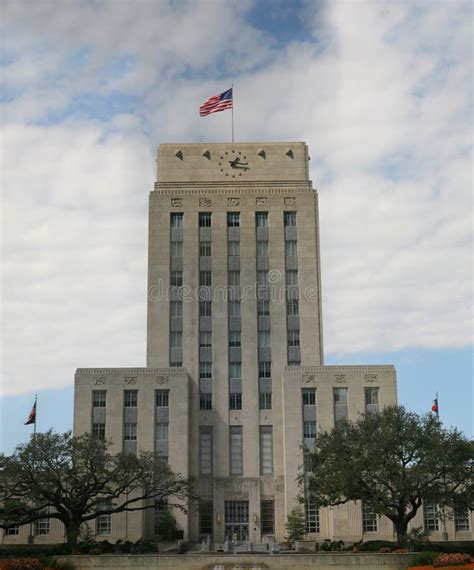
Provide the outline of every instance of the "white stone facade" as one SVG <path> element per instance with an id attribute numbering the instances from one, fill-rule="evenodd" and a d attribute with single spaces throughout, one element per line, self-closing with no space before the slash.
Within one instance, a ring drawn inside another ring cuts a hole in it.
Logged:
<path id="1" fill-rule="evenodd" d="M 323 351 L 318 198 L 309 178 L 307 146 L 301 142 L 280 143 L 166 144 L 159 146 L 157 180 L 149 201 L 149 230 L 147 368 L 119 369 L 78 369 L 75 378 L 74 431 L 76 435 L 96 429 L 113 442 L 114 451 L 156 450 L 168 461 L 172 469 L 191 479 L 204 503 L 185 514 L 175 513 L 184 537 L 195 543 L 211 533 L 213 542 L 223 542 L 227 536 L 258 542 L 271 537 L 283 541 L 287 513 L 296 505 L 303 444 L 310 445 L 313 432 L 331 429 L 338 418 L 353 420 L 368 410 L 397 403 L 396 374 L 394 366 L 324 366 Z M 310 512 L 307 538 L 353 541 L 372 538 L 393 539 L 392 524 L 386 519 L 366 520 L 364 532 L 361 504 Z M 113 516 L 109 540 L 155 537 L 154 513 L 150 511 Z M 471 538 L 471 531 L 455 532 L 453 523 L 449 523 L 449 538 Z M 5 542 L 21 541 L 20 537 L 7 536 Z"/>

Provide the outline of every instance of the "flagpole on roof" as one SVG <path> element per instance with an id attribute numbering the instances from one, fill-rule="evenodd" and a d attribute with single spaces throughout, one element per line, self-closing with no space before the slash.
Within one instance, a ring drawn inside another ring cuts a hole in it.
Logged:
<path id="1" fill-rule="evenodd" d="M 37 394 L 35 394 L 35 408 L 34 425 L 34 431 L 33 435 L 34 437 L 34 441 L 36 441 L 36 436 L 37 418 Z"/>
<path id="2" fill-rule="evenodd" d="M 233 87 L 233 83 L 231 84 L 232 96 L 232 109 L 231 107 L 232 116 L 231 120 L 232 126 L 232 144 L 234 141 L 234 98 Z"/>

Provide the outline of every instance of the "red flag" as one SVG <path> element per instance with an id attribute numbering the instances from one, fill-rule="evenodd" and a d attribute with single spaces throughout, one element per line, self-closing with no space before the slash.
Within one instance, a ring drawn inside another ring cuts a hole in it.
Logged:
<path id="1" fill-rule="evenodd" d="M 36 401 L 35 401 L 27 419 L 25 423 L 23 424 L 26 425 L 35 424 L 36 422 Z"/>
<path id="2" fill-rule="evenodd" d="M 439 409 L 438 408 L 438 400 L 436 397 L 433 401 L 433 404 L 431 410 L 436 413 L 438 413 Z"/>

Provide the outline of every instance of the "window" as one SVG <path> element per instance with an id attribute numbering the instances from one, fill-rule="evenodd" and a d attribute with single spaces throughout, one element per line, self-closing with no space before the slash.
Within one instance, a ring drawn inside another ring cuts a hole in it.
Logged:
<path id="1" fill-rule="evenodd" d="M 362 505 L 362 520 L 363 532 L 377 532 L 377 516 L 375 512 L 371 503 L 369 502 L 364 502 Z"/>
<path id="2" fill-rule="evenodd" d="M 50 519 L 48 518 L 42 518 L 37 520 L 36 520 L 34 524 L 34 529 L 35 535 L 48 535 L 50 532 Z"/>
<path id="3" fill-rule="evenodd" d="M 166 514 L 168 511 L 168 505 L 166 500 L 155 500 L 154 519 L 154 528 L 155 534 L 160 535 L 163 531 L 161 527 L 164 521 L 166 525 L 166 518 L 167 520 Z"/>
<path id="4" fill-rule="evenodd" d="M 173 348 L 182 348 L 182 332 L 171 332 L 170 335 L 170 347 Z"/>
<path id="5" fill-rule="evenodd" d="M 124 407 L 127 408 L 136 408 L 137 406 L 138 391 L 136 390 L 125 390 L 124 393 Z"/>
<path id="6" fill-rule="evenodd" d="M 241 313 L 241 306 L 240 301 L 229 301 L 228 305 L 229 311 L 229 317 L 240 317 Z"/>
<path id="7" fill-rule="evenodd" d="M 306 533 L 319 533 L 320 531 L 319 514 L 319 510 L 315 504 L 308 501 L 306 501 L 305 506 L 305 511 Z"/>
<path id="8" fill-rule="evenodd" d="M 370 387 L 365 389 L 365 409 L 366 413 L 379 413 L 379 387 Z"/>
<path id="9" fill-rule="evenodd" d="M 241 410 L 242 408 L 242 394 L 240 393 L 230 393 L 229 396 L 229 410 Z"/>
<path id="10" fill-rule="evenodd" d="M 261 528 L 261 534 L 274 534 L 274 500 L 262 500 L 260 506 Z"/>
<path id="11" fill-rule="evenodd" d="M 212 216 L 211 212 L 205 212 L 203 213 L 199 213 L 199 227 L 211 227 L 211 224 Z"/>
<path id="12" fill-rule="evenodd" d="M 334 398 L 334 411 L 335 423 L 336 425 L 341 422 L 347 421 L 348 417 L 347 393 L 348 389 L 346 388 L 334 388 L 333 396 Z"/>
<path id="13" fill-rule="evenodd" d="M 271 338 L 270 331 L 258 331 L 258 346 L 261 348 L 266 347 L 270 347 L 271 345 Z"/>
<path id="14" fill-rule="evenodd" d="M 268 242 L 266 241 L 257 241 L 256 247 L 257 253 L 257 257 L 261 257 L 264 258 L 268 257 Z"/>
<path id="15" fill-rule="evenodd" d="M 269 362 L 259 362 L 258 368 L 259 374 L 259 378 L 271 378 L 271 363 Z"/>
<path id="16" fill-rule="evenodd" d="M 299 314 L 299 301 L 297 300 L 288 300 L 287 305 L 287 315 L 290 316 L 298 316 Z"/>
<path id="17" fill-rule="evenodd" d="M 172 243 L 171 241 L 171 257 L 178 258 L 182 258 L 183 254 L 183 246 L 182 242 L 173 241 Z"/>
<path id="18" fill-rule="evenodd" d="M 240 271 L 229 271 L 228 274 L 228 285 L 231 286 L 240 286 Z"/>
<path id="19" fill-rule="evenodd" d="M 316 390 L 313 388 L 308 388 L 306 389 L 302 389 L 302 395 L 303 405 L 306 406 L 315 406 L 316 404 Z"/>
<path id="20" fill-rule="evenodd" d="M 157 390 L 156 392 L 155 399 L 156 407 L 168 407 L 169 405 L 169 394 L 167 390 Z"/>
<path id="21" fill-rule="evenodd" d="M 125 423 L 124 426 L 124 435 L 123 437 L 125 441 L 136 441 L 137 439 L 137 424 L 135 423 Z"/>
<path id="22" fill-rule="evenodd" d="M 17 525 L 15 526 L 11 526 L 5 529 L 4 531 L 4 535 L 6 536 L 19 535 L 19 526 Z"/>
<path id="23" fill-rule="evenodd" d="M 105 423 L 93 423 L 92 426 L 92 433 L 94 437 L 98 440 L 102 441 L 105 440 Z"/>
<path id="24" fill-rule="evenodd" d="M 229 241 L 228 244 L 228 255 L 231 256 L 240 256 L 240 242 L 238 241 Z"/>
<path id="25" fill-rule="evenodd" d="M 211 271 L 200 271 L 199 278 L 199 285 L 202 286 L 211 286 L 212 282 Z"/>
<path id="26" fill-rule="evenodd" d="M 288 240 L 286 241 L 285 242 L 285 255 L 288 256 L 297 256 L 297 241 L 295 240 Z"/>
<path id="27" fill-rule="evenodd" d="M 212 346 L 212 333 L 209 331 L 200 331 L 199 334 L 199 346 L 202 348 L 208 348 Z"/>
<path id="28" fill-rule="evenodd" d="M 272 474 L 273 472 L 273 451 L 272 430 L 272 426 L 260 426 L 260 471 L 261 475 Z"/>
<path id="29" fill-rule="evenodd" d="M 168 440 L 169 436 L 169 424 L 167 423 L 161 422 L 157 422 L 155 428 L 155 436 L 157 440 L 166 441 Z"/>
<path id="30" fill-rule="evenodd" d="M 213 501 L 202 501 L 199 505 L 199 531 L 201 536 L 212 536 L 213 532 Z"/>
<path id="31" fill-rule="evenodd" d="M 303 435 L 304 439 L 315 439 L 316 437 L 316 421 L 304 421 L 303 424 Z"/>
<path id="32" fill-rule="evenodd" d="M 243 471 L 243 461 L 242 452 L 243 448 L 242 435 L 242 426 L 232 426 L 229 428 L 230 440 L 230 475 L 242 475 Z"/>
<path id="33" fill-rule="evenodd" d="M 255 216 L 256 222 L 256 226 L 259 227 L 268 227 L 268 213 L 266 212 L 256 212 Z"/>
<path id="34" fill-rule="evenodd" d="M 469 516 L 469 512 L 468 508 L 460 508 L 455 510 L 454 516 L 455 528 L 455 532 L 470 531 Z"/>
<path id="35" fill-rule="evenodd" d="M 183 213 L 171 213 L 170 218 L 170 223 L 171 227 L 182 227 L 183 225 Z"/>
<path id="36" fill-rule="evenodd" d="M 241 347 L 241 331 L 230 331 L 229 334 L 229 347 Z"/>
<path id="37" fill-rule="evenodd" d="M 202 379 L 208 378 L 212 378 L 212 363 L 206 362 L 201 362 L 199 365 L 199 378 Z"/>
<path id="38" fill-rule="evenodd" d="M 296 226 L 296 212 L 284 212 L 284 226 L 287 227 L 292 226 Z"/>
<path id="39" fill-rule="evenodd" d="M 259 317 L 264 316 L 269 316 L 270 314 L 270 302 L 267 300 L 262 300 L 257 302 L 257 313 Z"/>
<path id="40" fill-rule="evenodd" d="M 299 347 L 300 345 L 300 331 L 298 330 L 290 330 L 292 331 L 288 331 L 288 346 L 291 347 Z"/>
<path id="41" fill-rule="evenodd" d="M 96 519 L 96 535 L 111 535 L 111 514 L 105 514 L 99 515 Z"/>
<path id="42" fill-rule="evenodd" d="M 297 286 L 298 284 L 298 271 L 296 270 L 287 270 L 286 273 L 286 285 L 289 286 Z"/>
<path id="43" fill-rule="evenodd" d="M 229 378 L 241 378 L 241 363 L 239 362 L 231 362 L 229 365 Z"/>
<path id="44" fill-rule="evenodd" d="M 425 531 L 439 531 L 438 509 L 437 505 L 432 503 L 428 503 L 423 506 L 424 528 Z"/>
<path id="45" fill-rule="evenodd" d="M 92 404 L 94 408 L 97 408 L 106 407 L 106 391 L 93 391 L 92 394 Z"/>
<path id="46" fill-rule="evenodd" d="M 270 393 L 265 393 L 261 392 L 259 395 L 259 409 L 262 410 L 267 410 L 272 409 L 272 394 Z"/>
<path id="47" fill-rule="evenodd" d="M 229 227 L 240 227 L 240 213 L 230 212 L 228 212 L 227 217 L 228 228 Z"/>
<path id="48" fill-rule="evenodd" d="M 199 315 L 202 317 L 206 316 L 211 318 L 212 314 L 212 302 L 210 301 L 200 301 L 199 304 Z"/>
<path id="49" fill-rule="evenodd" d="M 200 410 L 211 410 L 212 408 L 212 394 L 208 393 L 200 393 Z"/>
<path id="50" fill-rule="evenodd" d="M 171 301 L 170 304 L 170 311 L 171 317 L 182 317 L 183 315 L 183 305 L 182 301 Z"/>
<path id="51" fill-rule="evenodd" d="M 209 241 L 201 241 L 199 245 L 199 253 L 201 257 L 210 257 L 211 255 L 211 242 Z"/>
<path id="52" fill-rule="evenodd" d="M 269 286 L 268 285 L 268 276 L 269 272 L 266 270 L 260 270 L 258 271 L 257 272 L 257 282 L 258 286 L 265 287 Z"/>
<path id="53" fill-rule="evenodd" d="M 170 280 L 171 287 L 172 286 L 182 286 L 183 282 L 182 273 L 182 271 L 171 271 Z"/>
<path id="54" fill-rule="evenodd" d="M 212 427 L 200 427 L 199 436 L 199 450 L 200 472 L 201 475 L 212 475 Z"/>

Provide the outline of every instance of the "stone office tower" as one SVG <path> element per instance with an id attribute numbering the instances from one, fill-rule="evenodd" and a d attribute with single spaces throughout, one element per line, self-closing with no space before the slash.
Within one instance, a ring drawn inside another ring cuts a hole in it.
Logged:
<path id="1" fill-rule="evenodd" d="M 186 515 L 175 513 L 186 538 L 195 542 L 210 534 L 217 543 L 234 534 L 258 543 L 266 536 L 284 539 L 286 514 L 296 505 L 298 469 L 302 462 L 302 445 L 310 446 L 318 430 L 332 428 L 337 421 L 357 418 L 357 414 L 396 402 L 396 382 L 394 366 L 324 366 L 323 357 L 319 227 L 317 194 L 309 181 L 308 148 L 303 142 L 279 143 L 167 144 L 159 146 L 157 183 L 150 194 L 149 225 L 147 368 L 115 369 L 77 369 L 76 377 L 74 430 L 76 434 L 92 430 L 97 436 L 111 438 L 117 451 L 155 450 L 174 470 L 193 480 L 202 502 Z M 364 529 L 381 536 L 391 535 L 391 525 L 381 522 L 369 528 L 370 512 L 363 514 L 360 505 L 318 511 L 314 505 L 307 504 L 307 529 L 310 537 L 359 539 Z M 109 540 L 155 536 L 155 517 L 152 511 L 97 522 L 96 532 Z"/>

